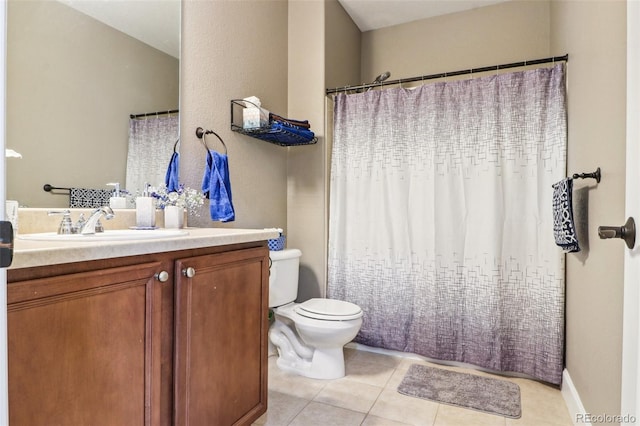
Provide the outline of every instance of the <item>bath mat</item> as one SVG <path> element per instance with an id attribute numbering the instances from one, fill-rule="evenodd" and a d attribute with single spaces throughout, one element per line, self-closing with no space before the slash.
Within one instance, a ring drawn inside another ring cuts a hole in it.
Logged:
<path id="1" fill-rule="evenodd" d="M 412 364 L 398 387 L 398 392 L 406 395 L 470 409 L 511 418 L 521 418 L 520 387 L 512 382 L 425 366 L 426 365 Z"/>

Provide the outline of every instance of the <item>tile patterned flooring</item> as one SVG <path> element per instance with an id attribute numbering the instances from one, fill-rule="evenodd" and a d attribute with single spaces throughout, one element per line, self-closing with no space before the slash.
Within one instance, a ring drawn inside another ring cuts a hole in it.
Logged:
<path id="1" fill-rule="evenodd" d="M 268 400 L 268 411 L 253 426 L 400 426 L 406 425 L 430 426 L 573 426 L 572 421 L 564 401 L 558 389 L 528 379 L 503 377 L 464 368 L 436 365 L 425 361 L 355 349 L 346 347 L 345 351 L 346 377 L 334 380 L 319 380 L 306 378 L 281 371 L 276 365 L 276 356 L 269 357 Z M 396 389 L 412 362 L 513 381 L 519 385 L 521 390 L 522 418 L 512 419 L 442 404 L 402 395 Z"/>

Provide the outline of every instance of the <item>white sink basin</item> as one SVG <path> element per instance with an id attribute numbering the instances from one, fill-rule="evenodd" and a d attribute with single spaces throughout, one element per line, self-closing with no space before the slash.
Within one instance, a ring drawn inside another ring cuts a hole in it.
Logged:
<path id="1" fill-rule="evenodd" d="M 41 241 L 61 241 L 84 242 L 109 241 L 140 240 L 170 238 L 189 235 L 186 230 L 176 229 L 157 229 L 149 230 L 125 229 L 123 230 L 107 230 L 101 233 L 91 234 L 58 234 L 54 232 L 47 233 L 21 234 L 17 235 L 17 239 Z"/>

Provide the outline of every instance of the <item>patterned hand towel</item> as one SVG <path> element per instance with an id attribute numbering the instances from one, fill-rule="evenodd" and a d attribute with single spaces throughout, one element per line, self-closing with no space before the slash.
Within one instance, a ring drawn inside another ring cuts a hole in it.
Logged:
<path id="1" fill-rule="evenodd" d="M 556 244 L 561 247 L 564 251 L 569 253 L 574 252 L 579 252 L 580 249 L 576 233 L 572 205 L 572 200 L 573 180 L 570 178 L 566 178 L 552 185 L 553 189 L 553 206 L 554 228 L 554 235 Z"/>
<path id="2" fill-rule="evenodd" d="M 70 195 L 69 208 L 97 208 L 109 205 L 109 200 L 112 194 L 112 190 L 102 189 L 80 188 L 70 188 Z"/>

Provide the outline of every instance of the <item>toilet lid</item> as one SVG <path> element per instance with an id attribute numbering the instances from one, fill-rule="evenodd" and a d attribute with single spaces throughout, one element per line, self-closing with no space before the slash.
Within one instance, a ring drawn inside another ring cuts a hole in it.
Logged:
<path id="1" fill-rule="evenodd" d="M 359 306 L 349 302 L 333 299 L 313 298 L 295 307 L 295 312 L 300 315 L 310 318 L 322 320 L 344 321 L 356 319 L 361 317 L 363 313 Z"/>

